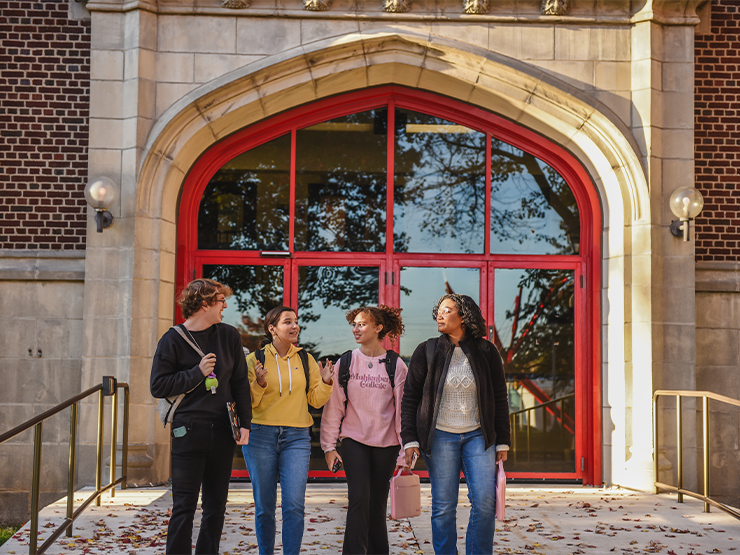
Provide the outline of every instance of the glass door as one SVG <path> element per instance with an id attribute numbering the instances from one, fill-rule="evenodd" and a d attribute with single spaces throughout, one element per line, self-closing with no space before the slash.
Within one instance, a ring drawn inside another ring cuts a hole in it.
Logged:
<path id="1" fill-rule="evenodd" d="M 507 463 L 507 473 L 515 477 L 546 473 L 556 477 L 576 477 L 577 452 L 580 447 L 576 398 L 579 379 L 576 369 L 577 327 L 576 271 L 572 269 L 512 268 L 497 268 L 492 271 L 493 311 L 488 337 L 496 346 L 502 356 L 508 389 L 512 443 Z"/>

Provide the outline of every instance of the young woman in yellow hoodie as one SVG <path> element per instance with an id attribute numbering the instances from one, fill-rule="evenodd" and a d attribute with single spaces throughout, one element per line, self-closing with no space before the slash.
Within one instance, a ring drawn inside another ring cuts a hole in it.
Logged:
<path id="1" fill-rule="evenodd" d="M 329 400 L 332 390 L 334 366 L 329 360 L 324 367 L 309 354 L 304 358 L 308 363 L 308 384 L 297 342 L 300 329 L 295 311 L 282 305 L 269 311 L 264 320 L 265 337 L 259 347 L 264 350 L 264 365 L 259 362 L 254 352 L 247 356 L 247 362 L 252 404 L 252 418 L 250 442 L 242 448 L 252 484 L 255 506 L 256 535 L 260 554 L 271 555 L 274 551 L 276 524 L 275 515 L 278 477 L 281 485 L 283 523 L 282 528 L 283 554 L 297 555 L 300 550 L 304 528 L 305 493 L 311 448 L 309 431 L 313 421 L 308 409 L 308 403 L 319 409 Z"/>

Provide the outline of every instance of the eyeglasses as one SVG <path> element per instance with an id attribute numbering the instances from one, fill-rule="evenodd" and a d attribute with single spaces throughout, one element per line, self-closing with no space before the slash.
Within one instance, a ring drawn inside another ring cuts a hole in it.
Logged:
<path id="1" fill-rule="evenodd" d="M 445 308 L 439 308 L 437 313 L 445 316 L 455 312 L 457 311 L 453 309 L 448 307 L 443 307 Z"/>
<path id="2" fill-rule="evenodd" d="M 215 299 L 214 303 L 224 303 L 226 302 L 226 298 L 223 298 L 219 299 Z"/>

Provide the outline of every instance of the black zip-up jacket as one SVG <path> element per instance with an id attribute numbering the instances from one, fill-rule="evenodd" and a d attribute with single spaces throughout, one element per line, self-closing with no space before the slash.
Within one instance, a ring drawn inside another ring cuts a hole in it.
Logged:
<path id="1" fill-rule="evenodd" d="M 445 333 L 437 339 L 430 371 L 427 363 L 426 342 L 421 343 L 411 357 L 403 395 L 401 415 L 401 437 L 404 445 L 417 440 L 421 450 L 428 455 L 431 453 L 436 421 L 443 390 L 454 346 Z M 486 449 L 494 445 L 502 444 L 511 445 L 508 397 L 502 359 L 494 345 L 482 338 L 463 338 L 459 345 L 469 361 L 476 383 L 479 414 Z"/>

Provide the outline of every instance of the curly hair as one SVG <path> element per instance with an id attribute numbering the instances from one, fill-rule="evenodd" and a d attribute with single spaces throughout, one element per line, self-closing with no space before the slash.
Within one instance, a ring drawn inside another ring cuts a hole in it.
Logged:
<path id="1" fill-rule="evenodd" d="M 259 349 L 262 349 L 273 341 L 273 337 L 269 330 L 269 326 L 276 326 L 280 320 L 281 316 L 284 312 L 291 312 L 295 313 L 295 310 L 286 306 L 278 306 L 268 311 L 264 319 L 264 335 L 259 344 Z"/>
<path id="2" fill-rule="evenodd" d="M 432 311 L 433 318 L 436 322 L 439 306 L 444 300 L 448 299 L 453 301 L 462 319 L 462 326 L 467 337 L 478 338 L 483 337 L 487 335 L 486 322 L 478 305 L 470 296 L 458 294 L 445 294 L 435 304 Z"/>
<path id="3" fill-rule="evenodd" d="M 232 295 L 232 290 L 228 287 L 214 280 L 205 278 L 196 279 L 187 284 L 178 297 L 177 302 L 181 309 L 183 317 L 187 319 L 199 311 L 204 303 L 210 307 L 215 304 L 217 295 L 223 294 L 226 299 Z"/>
<path id="4" fill-rule="evenodd" d="M 393 345 L 402 333 L 404 333 L 405 327 L 402 321 L 401 314 L 402 308 L 390 307 L 386 305 L 379 305 L 378 307 L 366 306 L 356 308 L 349 311 L 346 315 L 347 321 L 351 324 L 360 313 L 368 315 L 375 325 L 382 325 L 382 328 L 378 334 L 378 339 L 381 340 L 387 335 Z"/>

